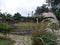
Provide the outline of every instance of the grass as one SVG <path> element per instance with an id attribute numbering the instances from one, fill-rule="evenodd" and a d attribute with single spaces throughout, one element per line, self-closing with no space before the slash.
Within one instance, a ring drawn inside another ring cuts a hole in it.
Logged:
<path id="1" fill-rule="evenodd" d="M 13 44 L 11 40 L 4 39 L 0 39 L 0 45 L 12 45 Z"/>
<path id="2" fill-rule="evenodd" d="M 9 43 L 9 40 L 1 39 L 0 40 L 0 45 L 6 45 L 7 43 L 8 41 Z"/>
<path id="3" fill-rule="evenodd" d="M 36 24 L 38 23 L 28 22 L 19 22 L 21 23 L 17 23 L 13 25 L 20 26 L 35 26 L 39 24 L 40 23 Z"/>

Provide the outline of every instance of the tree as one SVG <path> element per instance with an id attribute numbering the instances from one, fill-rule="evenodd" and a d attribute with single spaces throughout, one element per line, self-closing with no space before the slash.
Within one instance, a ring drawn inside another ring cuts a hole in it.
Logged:
<path id="1" fill-rule="evenodd" d="M 11 14 L 7 14 L 6 17 L 6 19 L 10 19 L 11 20 L 12 19 L 12 15 Z"/>
<path id="2" fill-rule="evenodd" d="M 51 12 L 53 12 L 57 18 L 59 21 L 60 19 L 60 9 L 56 8 L 51 8 Z"/>
<path id="3" fill-rule="evenodd" d="M 48 12 L 49 11 L 45 4 L 40 7 L 36 7 L 38 8 L 35 10 L 35 16 L 37 14 L 38 15 L 42 14 L 44 12 Z"/>
<path id="4" fill-rule="evenodd" d="M 5 16 L 5 14 L 2 14 L 0 11 L 0 17 L 3 19 L 7 18 Z"/>
<path id="5" fill-rule="evenodd" d="M 46 4 L 47 2 L 48 6 L 52 6 L 52 8 L 56 8 L 59 4 L 60 6 L 60 0 L 46 0 Z M 59 8 L 59 7 L 58 6 L 58 8 Z"/>
<path id="6" fill-rule="evenodd" d="M 43 17 L 41 15 L 42 13 L 47 12 L 49 11 L 45 4 L 44 3 L 41 7 L 37 7 L 37 9 L 35 11 L 34 15 L 36 18 L 37 19 L 39 20 L 37 21 L 41 21 Z"/>
<path id="7" fill-rule="evenodd" d="M 51 9 L 51 13 L 52 11 L 56 16 L 59 21 L 60 19 L 60 0 L 46 0 L 46 2 L 48 5 L 48 7 L 51 6 L 50 11 Z"/>
<path id="8" fill-rule="evenodd" d="M 6 17 L 5 14 L 0 12 L 0 22 L 5 22 Z"/>
<path id="9" fill-rule="evenodd" d="M 20 20 L 21 16 L 21 14 L 19 13 L 15 13 L 13 17 L 14 20 Z"/>

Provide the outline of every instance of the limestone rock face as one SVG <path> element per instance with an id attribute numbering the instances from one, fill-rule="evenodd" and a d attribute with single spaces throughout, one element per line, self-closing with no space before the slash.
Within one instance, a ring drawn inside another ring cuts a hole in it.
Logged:
<path id="1" fill-rule="evenodd" d="M 48 20 L 52 22 L 50 23 L 54 23 L 58 26 L 59 25 L 58 21 L 56 17 L 52 12 L 47 12 L 49 13 L 43 13 L 42 15 L 45 19 L 43 20 Z"/>
<path id="2" fill-rule="evenodd" d="M 54 32 L 58 30 L 59 29 L 59 25 L 58 21 L 56 17 L 52 12 L 47 12 L 49 13 L 43 13 L 42 15 L 44 19 L 43 18 L 42 22 L 49 21 L 47 24 L 47 26 L 46 30 L 48 30 Z"/>

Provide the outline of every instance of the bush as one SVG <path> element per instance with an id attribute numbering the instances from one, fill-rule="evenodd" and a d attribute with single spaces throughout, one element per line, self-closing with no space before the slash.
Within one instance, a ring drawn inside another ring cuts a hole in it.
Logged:
<path id="1" fill-rule="evenodd" d="M 55 36 L 56 35 L 50 32 L 45 31 L 47 30 L 41 30 L 39 31 L 35 31 L 38 32 L 34 34 L 37 34 L 33 36 L 33 45 L 56 45 L 57 43 L 57 37 Z"/>
<path id="2" fill-rule="evenodd" d="M 56 34 L 50 31 L 45 30 L 46 28 L 46 24 L 47 26 L 46 22 L 45 25 L 43 22 L 43 26 L 42 24 L 40 28 L 41 28 L 41 29 L 34 31 L 32 35 L 33 37 L 33 41 L 32 45 L 56 45 L 57 43 L 57 36 L 55 35 Z"/>
<path id="3" fill-rule="evenodd" d="M 5 33 L 7 33 L 11 32 L 12 28 L 11 26 L 5 23 L 0 23 L 0 32 Z"/>

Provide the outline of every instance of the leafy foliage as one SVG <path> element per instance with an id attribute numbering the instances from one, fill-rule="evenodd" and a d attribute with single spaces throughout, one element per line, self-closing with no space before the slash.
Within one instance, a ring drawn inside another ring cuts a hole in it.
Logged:
<path id="1" fill-rule="evenodd" d="M 35 9 L 35 14 L 38 14 L 39 15 L 44 12 L 48 12 L 49 11 L 47 7 L 45 6 L 47 5 L 42 5 L 41 7 L 37 7 L 36 11 Z"/>
<path id="2" fill-rule="evenodd" d="M 2 14 L 0 11 L 0 17 L 3 19 L 7 18 L 5 16 L 5 14 Z"/>
<path id="3" fill-rule="evenodd" d="M 50 28 L 53 30 L 58 30 L 59 28 L 60 27 L 56 25 L 58 24 L 52 23 L 51 23 L 49 27 Z"/>
<path id="4" fill-rule="evenodd" d="M 0 32 L 5 33 L 5 34 L 11 32 L 12 28 L 11 26 L 5 23 L 0 23 Z"/>
<path id="5" fill-rule="evenodd" d="M 57 10 L 53 10 L 53 12 L 56 16 L 59 21 L 60 19 L 60 9 L 55 9 Z"/>
<path id="6" fill-rule="evenodd" d="M 49 32 L 48 32 L 45 30 L 36 31 L 39 32 L 34 36 L 33 41 L 33 45 L 56 45 L 57 43 L 57 38 L 53 33 Z"/>
<path id="7" fill-rule="evenodd" d="M 56 8 L 57 6 L 60 2 L 60 0 L 46 0 L 46 1 L 50 7 L 50 3 L 51 5 L 51 6 Z"/>
<path id="8" fill-rule="evenodd" d="M 6 17 L 6 19 L 12 19 L 12 15 L 11 14 L 7 14 Z"/>
<path id="9" fill-rule="evenodd" d="M 21 16 L 21 14 L 19 13 L 15 13 L 13 17 L 14 20 L 19 20 Z"/>
<path id="10" fill-rule="evenodd" d="M 50 31 L 45 30 L 47 24 L 43 24 L 40 29 L 33 32 L 33 41 L 32 45 L 56 45 L 57 43 L 57 36 L 55 35 L 56 34 Z"/>
<path id="11" fill-rule="evenodd" d="M 60 19 L 60 0 L 46 0 L 46 1 L 48 5 L 49 8 L 50 4 L 52 8 L 50 9 L 56 16 L 59 21 Z"/>

